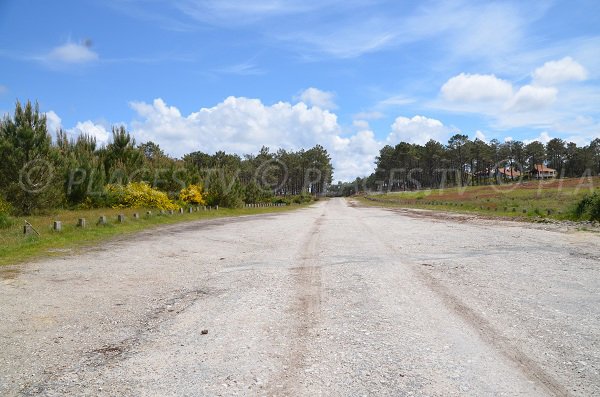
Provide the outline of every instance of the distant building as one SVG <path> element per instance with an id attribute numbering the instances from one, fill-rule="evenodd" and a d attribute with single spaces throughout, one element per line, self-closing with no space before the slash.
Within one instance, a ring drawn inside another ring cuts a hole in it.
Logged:
<path id="1" fill-rule="evenodd" d="M 521 172 L 513 167 L 508 167 L 504 168 L 498 168 L 498 174 L 506 178 L 513 179 L 517 179 L 521 177 Z"/>
<path id="2" fill-rule="evenodd" d="M 551 168 L 549 168 L 542 164 L 536 164 L 532 170 L 531 173 L 532 178 L 539 179 L 555 178 L 557 174 L 556 170 Z"/>

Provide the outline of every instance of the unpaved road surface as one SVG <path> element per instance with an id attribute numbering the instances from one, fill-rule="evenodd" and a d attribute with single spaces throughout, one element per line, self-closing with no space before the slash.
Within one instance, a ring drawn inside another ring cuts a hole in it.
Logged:
<path id="1" fill-rule="evenodd" d="M 0 395 L 87 396 L 211 396 L 215 395 L 342 396 L 377 395 L 404 396 L 489 396 L 600 395 L 600 237 L 590 233 L 544 230 L 513 222 L 438 219 L 376 208 L 362 208 L 340 198 L 290 213 L 190 223 L 141 233 L 83 253 L 0 269 Z"/>

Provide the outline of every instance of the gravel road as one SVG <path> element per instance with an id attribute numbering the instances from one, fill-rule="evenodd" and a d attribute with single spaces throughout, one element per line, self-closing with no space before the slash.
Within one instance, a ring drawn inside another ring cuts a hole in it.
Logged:
<path id="1" fill-rule="evenodd" d="M 0 268 L 0 395 L 85 396 L 211 396 L 215 395 L 330 396 L 388 395 L 393 396 L 600 396 L 600 238 L 597 234 L 538 227 L 522 223 L 459 218 L 450 219 L 411 212 L 364 207 L 342 199 L 332 199 L 295 212 L 188 223 L 147 231 L 80 252 L 27 264 Z"/>

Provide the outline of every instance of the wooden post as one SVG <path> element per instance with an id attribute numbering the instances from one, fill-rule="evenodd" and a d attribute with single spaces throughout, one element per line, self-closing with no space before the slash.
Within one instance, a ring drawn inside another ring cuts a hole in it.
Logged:
<path id="1" fill-rule="evenodd" d="M 120 223 L 124 223 L 125 221 L 125 215 L 121 214 L 119 214 L 117 218 L 118 222 Z"/>
<path id="2" fill-rule="evenodd" d="M 78 220 L 77 227 L 84 228 L 86 227 L 86 219 L 84 218 L 79 218 Z"/>

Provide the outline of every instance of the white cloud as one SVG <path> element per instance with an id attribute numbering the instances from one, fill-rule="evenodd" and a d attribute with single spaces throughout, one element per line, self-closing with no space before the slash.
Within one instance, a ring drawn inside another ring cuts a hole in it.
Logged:
<path id="1" fill-rule="evenodd" d="M 316 106 L 322 109 L 336 109 L 337 107 L 334 101 L 335 94 L 331 92 L 323 91 L 313 87 L 310 87 L 302 92 L 299 96 L 300 100 L 308 105 L 312 106 Z"/>
<path id="2" fill-rule="evenodd" d="M 362 120 L 373 120 L 380 119 L 384 117 L 384 114 L 380 112 L 376 111 L 372 111 L 370 112 L 360 112 L 353 115 L 354 120 L 355 119 Z"/>
<path id="3" fill-rule="evenodd" d="M 230 97 L 213 107 L 202 109 L 184 116 L 175 106 L 169 106 L 161 99 L 155 99 L 152 103 L 136 102 L 131 103 L 131 107 L 136 113 L 136 119 L 131 123 L 133 135 L 141 141 L 152 140 L 159 143 L 168 153 L 178 156 L 197 150 L 210 153 L 220 150 L 240 154 L 255 153 L 264 145 L 273 149 L 280 148 L 295 150 L 321 144 L 330 152 L 335 170 L 335 178 L 344 180 L 352 179 L 358 175 L 354 172 L 359 170 L 364 176 L 372 171 L 374 158 L 380 147 L 371 131 L 360 131 L 348 137 L 343 136 L 335 114 L 318 107 L 310 107 L 302 102 L 295 104 L 279 102 L 269 106 L 264 104 L 259 100 L 240 97 Z"/>
<path id="4" fill-rule="evenodd" d="M 266 73 L 263 69 L 259 68 L 253 61 L 247 61 L 242 63 L 234 65 L 217 70 L 218 72 L 226 74 L 243 75 L 248 75 L 246 76 L 255 75 L 262 75 Z"/>
<path id="5" fill-rule="evenodd" d="M 75 137 L 84 134 L 91 136 L 96 138 L 98 145 L 104 145 L 108 143 L 109 139 L 112 135 L 110 131 L 102 125 L 93 122 L 89 120 L 82 122 L 78 122 L 75 127 L 67 131 L 69 135 Z"/>
<path id="6" fill-rule="evenodd" d="M 507 105 L 507 109 L 517 112 L 524 112 L 540 110 L 551 105 L 556 101 L 558 90 L 553 87 L 542 87 L 529 85 L 525 85 L 519 89 L 519 90 Z"/>
<path id="7" fill-rule="evenodd" d="M 369 175 L 373 172 L 375 159 L 379 151 L 383 144 L 375 139 L 373 131 L 366 129 L 360 131 L 349 137 L 335 137 L 334 144 L 335 162 L 334 166 L 336 167 L 335 178 L 347 181 L 352 180 L 358 176 L 365 176 Z"/>
<path id="8" fill-rule="evenodd" d="M 487 142 L 487 139 L 485 135 L 482 131 L 478 130 L 477 130 L 475 134 L 475 138 L 480 140 L 484 142 Z"/>
<path id="9" fill-rule="evenodd" d="M 536 69 L 532 75 L 534 82 L 541 85 L 553 85 L 568 81 L 582 81 L 586 79 L 588 74 L 584 67 L 570 57 L 566 57 L 556 61 L 552 61 L 546 62 L 543 66 Z"/>
<path id="10" fill-rule="evenodd" d="M 60 46 L 59 46 L 50 51 L 45 58 L 47 61 L 54 62 L 72 64 L 79 64 L 86 63 L 98 60 L 98 54 L 91 50 L 89 42 L 86 42 L 78 44 L 69 42 Z"/>
<path id="11" fill-rule="evenodd" d="M 431 139 L 443 142 L 447 138 L 451 131 L 451 129 L 438 120 L 418 115 L 411 118 L 401 116 L 396 118 L 395 122 L 391 126 L 392 130 L 387 138 L 387 142 L 391 144 L 396 144 L 401 141 L 420 144 L 425 144 Z"/>
<path id="12" fill-rule="evenodd" d="M 395 107 L 402 106 L 416 102 L 415 101 L 415 100 L 411 98 L 400 95 L 397 95 L 390 97 L 380 101 L 376 104 L 376 107 Z"/>
<path id="13" fill-rule="evenodd" d="M 549 142 L 552 138 L 550 136 L 547 131 L 542 131 L 539 136 L 535 138 L 531 139 L 527 139 L 523 141 L 525 145 L 533 142 L 535 141 L 538 141 L 545 144 Z"/>
<path id="14" fill-rule="evenodd" d="M 62 122 L 61 118 L 53 111 L 51 110 L 45 113 L 46 116 L 47 128 L 50 133 L 54 133 L 55 132 L 60 128 L 62 127 Z"/>
<path id="15" fill-rule="evenodd" d="M 370 128 L 369 123 L 368 121 L 364 120 L 354 120 L 353 122 L 353 126 L 359 129 L 365 130 Z"/>
<path id="16" fill-rule="evenodd" d="M 457 102 L 504 101 L 508 99 L 512 96 L 513 92 L 512 84 L 493 75 L 468 74 L 462 73 L 451 78 L 441 87 L 441 92 L 444 98 L 450 101 Z"/>

